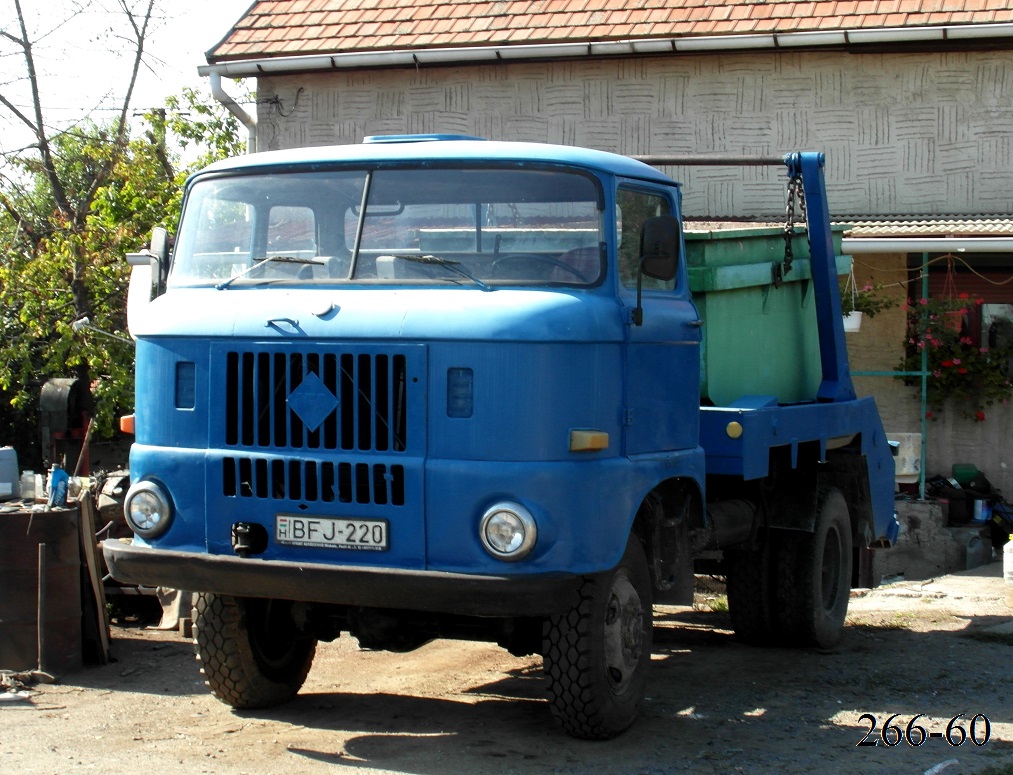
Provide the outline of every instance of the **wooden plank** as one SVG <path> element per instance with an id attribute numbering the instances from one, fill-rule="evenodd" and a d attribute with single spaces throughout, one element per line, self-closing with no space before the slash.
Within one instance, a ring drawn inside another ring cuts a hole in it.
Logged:
<path id="1" fill-rule="evenodd" d="M 91 599 L 95 602 L 90 611 L 85 610 L 83 616 L 93 616 L 98 634 L 97 655 L 102 665 L 109 661 L 109 645 L 110 637 L 106 611 L 106 600 L 104 590 L 103 575 L 98 558 L 98 544 L 96 540 L 94 497 L 90 490 L 83 490 L 79 498 L 80 520 L 80 534 L 82 554 L 90 583 Z"/>

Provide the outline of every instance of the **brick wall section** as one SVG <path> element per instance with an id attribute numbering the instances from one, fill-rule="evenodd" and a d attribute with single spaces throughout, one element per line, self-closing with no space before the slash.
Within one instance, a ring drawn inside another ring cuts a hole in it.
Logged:
<path id="1" fill-rule="evenodd" d="M 259 78 L 259 141 L 261 149 L 357 142 L 369 134 L 434 132 L 474 134 L 494 139 L 544 141 L 580 145 L 628 153 L 774 153 L 815 148 L 827 152 L 831 207 L 836 217 L 1011 215 L 1013 206 L 1009 187 L 1013 166 L 1013 51 L 858 55 L 839 52 L 776 52 L 507 64 L 410 70 L 396 69 Z M 691 217 L 771 217 L 783 209 L 783 184 L 764 170 L 707 169 L 669 171 L 686 184 L 686 212 Z"/>

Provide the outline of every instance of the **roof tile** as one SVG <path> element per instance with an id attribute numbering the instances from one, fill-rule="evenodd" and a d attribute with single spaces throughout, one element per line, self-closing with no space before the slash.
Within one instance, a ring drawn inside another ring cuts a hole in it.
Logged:
<path id="1" fill-rule="evenodd" d="M 210 56 L 211 63 L 301 53 L 327 53 L 425 47 L 479 46 L 550 41 L 674 37 L 823 30 L 957 24 L 982 24 L 1013 21 L 1013 0 L 751 0 L 441 0 L 261 0 L 252 5 Z"/>

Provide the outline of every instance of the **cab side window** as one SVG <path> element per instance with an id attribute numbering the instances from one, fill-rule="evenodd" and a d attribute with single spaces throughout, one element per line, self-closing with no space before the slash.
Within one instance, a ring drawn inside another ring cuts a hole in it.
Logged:
<path id="1" fill-rule="evenodd" d="M 622 284 L 628 288 L 636 288 L 639 267 L 640 237 L 641 228 L 645 221 L 655 216 L 671 214 L 668 199 L 657 194 L 628 188 L 620 188 L 617 195 L 618 213 L 617 231 L 619 238 L 619 271 Z M 675 280 L 664 281 L 644 276 L 642 283 L 643 290 L 672 290 L 675 286 Z"/>

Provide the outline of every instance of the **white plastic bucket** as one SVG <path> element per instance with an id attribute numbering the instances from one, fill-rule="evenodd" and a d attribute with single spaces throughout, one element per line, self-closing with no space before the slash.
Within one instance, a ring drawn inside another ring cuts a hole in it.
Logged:
<path id="1" fill-rule="evenodd" d="M 899 443 L 894 460 L 895 464 L 895 478 L 897 483 L 906 484 L 919 482 L 921 467 L 922 439 L 921 433 L 908 433 L 887 433 L 888 440 Z"/>
<path id="2" fill-rule="evenodd" d="M 853 311 L 843 315 L 844 332 L 849 333 L 857 332 L 860 330 L 864 313 L 859 311 Z"/>

